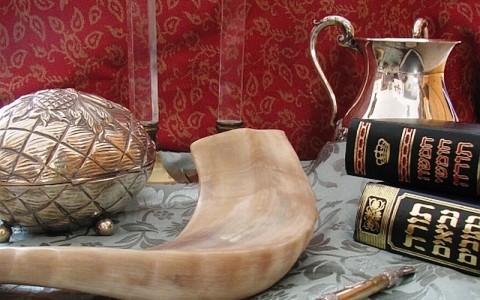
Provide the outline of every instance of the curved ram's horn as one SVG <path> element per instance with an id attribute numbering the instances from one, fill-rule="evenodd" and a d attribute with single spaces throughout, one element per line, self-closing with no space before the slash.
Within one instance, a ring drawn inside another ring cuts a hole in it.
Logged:
<path id="1" fill-rule="evenodd" d="M 314 195 L 296 155 L 283 132 L 274 130 L 237 129 L 199 140 L 191 146 L 192 154 L 198 170 L 200 185 L 200 194 L 196 210 L 188 225 L 175 240 L 146 250 L 135 250 L 77 247 L 14 247 L 0 248 L 0 282 L 53 287 L 124 299 L 227 298 L 244 298 L 255 294 L 271 286 L 288 272 L 306 246 L 311 236 L 317 214 Z"/>

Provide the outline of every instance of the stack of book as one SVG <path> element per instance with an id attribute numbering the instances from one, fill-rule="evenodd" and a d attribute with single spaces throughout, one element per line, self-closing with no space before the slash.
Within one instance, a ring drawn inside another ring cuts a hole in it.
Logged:
<path id="1" fill-rule="evenodd" d="M 406 255 L 446 266 L 474 275 L 480 275 L 480 159 L 480 124 L 472 124 L 443 121 L 412 119 L 354 119 L 349 126 L 345 157 L 345 166 L 348 174 L 377 180 L 367 184 L 360 198 L 354 233 L 354 239 L 359 242 L 392 252 Z"/>

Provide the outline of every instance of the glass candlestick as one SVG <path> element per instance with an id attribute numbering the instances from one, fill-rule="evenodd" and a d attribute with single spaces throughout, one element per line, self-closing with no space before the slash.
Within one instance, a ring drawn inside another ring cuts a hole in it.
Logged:
<path id="1" fill-rule="evenodd" d="M 156 16 L 156 0 L 127 0 L 128 51 L 129 91 L 129 107 L 133 114 L 141 123 L 152 139 L 156 144 L 158 149 L 157 135 L 159 118 L 158 97 L 158 86 L 157 47 Z M 158 151 L 152 173 L 148 179 L 148 183 L 171 183 L 175 182 L 163 165 L 160 153 Z"/>
<path id="2" fill-rule="evenodd" d="M 128 51 L 129 91 L 129 107 L 135 117 L 139 120 L 155 142 L 159 119 L 158 104 L 158 90 L 157 45 L 156 18 L 156 4 L 155 0 L 127 0 Z"/>
<path id="3" fill-rule="evenodd" d="M 218 113 L 216 124 L 217 131 L 220 132 L 232 129 L 243 127 L 242 112 L 243 84 L 244 54 L 245 34 L 246 4 L 246 0 L 221 0 L 221 25 L 220 48 L 219 92 Z"/>

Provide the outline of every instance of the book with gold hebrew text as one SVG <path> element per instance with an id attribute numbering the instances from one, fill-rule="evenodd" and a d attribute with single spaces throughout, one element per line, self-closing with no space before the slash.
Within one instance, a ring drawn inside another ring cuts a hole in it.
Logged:
<path id="1" fill-rule="evenodd" d="M 462 123 L 446 121 L 414 119 L 353 119 L 349 127 L 346 146 L 345 161 L 345 167 L 348 174 L 414 187 L 443 191 L 456 194 L 476 197 L 480 195 L 480 124 Z"/>
<path id="2" fill-rule="evenodd" d="M 462 272 L 478 276 L 480 275 L 480 202 L 474 199 L 447 194 L 439 194 L 424 190 L 400 188 L 381 183 L 371 183 L 367 184 L 360 199 L 354 232 L 354 239 L 359 242 L 395 253 L 401 254 L 453 268 Z"/>

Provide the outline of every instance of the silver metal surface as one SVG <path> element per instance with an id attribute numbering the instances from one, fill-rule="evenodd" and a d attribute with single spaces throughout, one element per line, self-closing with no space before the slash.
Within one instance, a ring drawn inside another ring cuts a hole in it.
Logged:
<path id="1" fill-rule="evenodd" d="M 403 282 L 405 278 L 414 274 L 416 270 L 414 266 L 406 265 L 408 266 L 394 267 L 389 269 L 364 281 L 355 283 L 355 284 L 346 287 L 333 293 L 326 294 L 314 299 L 317 300 L 357 300 L 366 299 L 370 296 L 384 289 L 391 288 L 399 285 Z"/>
<path id="2" fill-rule="evenodd" d="M 23 96 L 0 110 L 0 217 L 7 226 L 20 225 L 31 231 L 65 231 L 93 225 L 98 219 L 122 210 L 130 199 L 142 188 L 152 170 L 155 159 L 155 145 L 141 125 L 128 110 L 119 105 L 100 97 L 70 89 L 50 89 Z"/>
<path id="3" fill-rule="evenodd" d="M 458 42 L 420 38 L 355 38 L 353 27 L 347 19 L 339 16 L 329 16 L 316 22 L 311 34 L 310 43 L 310 53 L 315 67 L 329 94 L 333 107 L 332 112 L 331 123 L 336 122 L 336 140 L 344 139 L 349 124 L 352 118 L 364 118 L 368 119 L 383 118 L 414 118 L 459 121 L 445 87 L 444 76 L 445 64 L 452 49 Z M 315 49 L 318 33 L 329 25 L 340 25 L 344 33 L 338 38 L 339 45 L 360 51 L 365 60 L 364 74 L 364 81 L 356 100 L 344 117 L 338 121 L 336 97 L 319 63 Z M 417 19 L 414 25 L 413 35 L 424 37 L 428 36 L 427 25 L 423 19 Z"/>

